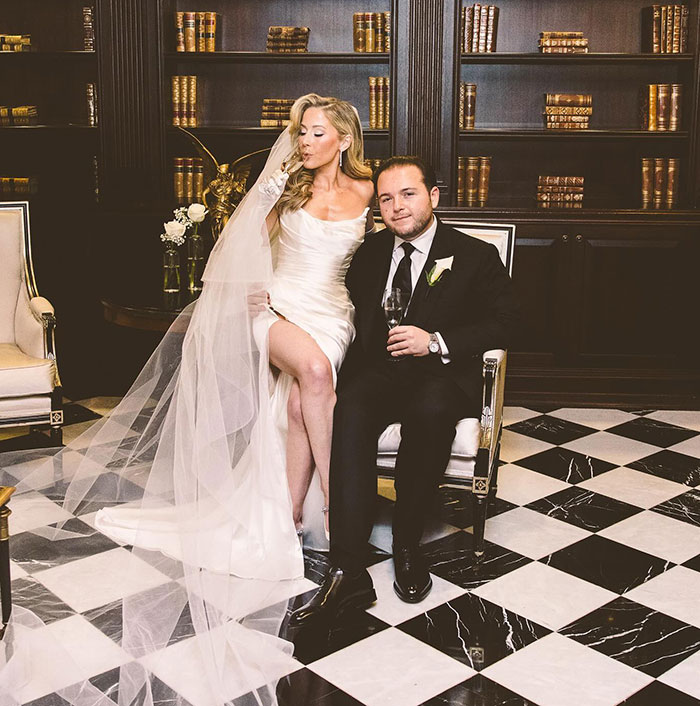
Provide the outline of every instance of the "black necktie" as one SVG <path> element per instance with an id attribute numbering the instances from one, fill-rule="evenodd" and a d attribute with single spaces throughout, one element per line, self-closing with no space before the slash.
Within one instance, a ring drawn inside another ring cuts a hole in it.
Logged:
<path id="1" fill-rule="evenodd" d="M 398 288 L 410 295 L 412 291 L 411 262 L 411 256 L 415 248 L 410 242 L 405 242 L 400 246 L 404 251 L 404 255 L 397 267 L 392 283 L 392 288 Z"/>

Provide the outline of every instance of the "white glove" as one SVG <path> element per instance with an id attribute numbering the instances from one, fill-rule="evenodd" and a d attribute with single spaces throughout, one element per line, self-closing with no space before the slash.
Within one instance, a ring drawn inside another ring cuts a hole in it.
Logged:
<path id="1" fill-rule="evenodd" d="M 275 203 L 283 193 L 286 183 L 289 177 L 288 173 L 278 169 L 267 179 L 261 182 L 258 187 L 261 194 L 271 203 Z"/>

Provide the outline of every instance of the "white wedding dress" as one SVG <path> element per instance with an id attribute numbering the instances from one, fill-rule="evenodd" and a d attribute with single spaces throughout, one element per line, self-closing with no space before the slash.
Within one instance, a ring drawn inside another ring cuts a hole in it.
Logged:
<path id="1" fill-rule="evenodd" d="M 195 547 L 201 567 L 216 572 L 227 572 L 243 578 L 272 579 L 294 578 L 303 575 L 302 555 L 292 520 L 285 470 L 287 402 L 293 379 L 290 375 L 278 372 L 271 376 L 271 418 L 274 428 L 253 434 L 251 444 L 266 443 L 270 466 L 255 468 L 255 460 L 260 457 L 256 449 L 249 449 L 231 471 L 232 475 L 249 477 L 250 482 L 233 490 L 231 506 L 247 518 L 239 523 L 231 520 L 231 512 L 221 512 L 200 502 L 192 511 L 191 521 L 182 522 L 188 511 L 186 507 L 140 508 L 105 508 L 97 514 L 95 524 L 100 531 L 119 542 L 150 550 L 158 550 L 173 558 L 182 559 L 181 546 Z M 279 234 L 273 246 L 274 272 L 269 289 L 271 308 L 311 335 L 330 361 L 335 376 L 354 335 L 353 316 L 354 310 L 344 283 L 345 275 L 352 257 L 364 238 L 367 209 L 358 217 L 340 221 L 325 221 L 302 209 L 281 215 Z M 322 508 L 324 503 L 316 472 L 304 506 L 304 546 L 319 549 L 327 549 Z M 274 312 L 265 310 L 253 323 L 254 337 L 266 336 L 270 326 L 278 320 Z"/>

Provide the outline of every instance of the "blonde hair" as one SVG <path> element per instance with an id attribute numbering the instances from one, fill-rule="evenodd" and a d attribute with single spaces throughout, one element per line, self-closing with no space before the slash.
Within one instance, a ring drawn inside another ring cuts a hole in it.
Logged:
<path id="1" fill-rule="evenodd" d="M 355 179 L 371 179 L 371 169 L 364 165 L 363 139 L 359 116 L 353 106 L 348 102 L 332 97 L 323 97 L 312 92 L 297 99 L 291 109 L 290 135 L 296 145 L 287 165 L 290 175 L 285 190 L 276 205 L 280 212 L 299 210 L 311 198 L 314 172 L 301 166 L 303 162 L 298 142 L 300 134 L 302 117 L 308 108 L 320 108 L 331 124 L 338 132 L 341 138 L 350 135 L 351 143 L 343 154 L 341 168 L 344 174 Z"/>

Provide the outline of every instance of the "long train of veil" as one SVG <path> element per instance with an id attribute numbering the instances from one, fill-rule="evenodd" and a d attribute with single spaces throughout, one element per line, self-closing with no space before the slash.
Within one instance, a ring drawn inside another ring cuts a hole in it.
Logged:
<path id="1" fill-rule="evenodd" d="M 77 439 L 53 455 L 35 451 L 17 452 L 0 456 L 1 483 L 15 486 L 29 498 L 39 491 L 77 515 L 117 504 L 167 515 L 170 549 L 164 553 L 139 547 L 139 526 L 121 581 L 128 585 L 132 574 L 141 578 L 122 601 L 121 660 L 118 703 L 124 706 L 154 703 L 153 678 L 184 670 L 189 688 L 182 698 L 198 706 L 228 704 L 243 693 L 254 692 L 257 704 L 275 704 L 275 680 L 293 670 L 292 645 L 277 637 L 286 601 L 303 572 L 303 559 L 294 528 L 284 468 L 284 450 L 271 430 L 270 374 L 266 334 L 257 331 L 250 298 L 268 287 L 272 273 L 270 243 L 265 221 L 271 206 L 265 206 L 256 183 L 230 218 L 207 263 L 201 297 L 179 315 L 120 404 Z M 0 651 L 0 706 L 20 704 L 26 681 L 34 678 L 32 661 L 41 622 L 29 610 L 15 608 Z M 115 704 L 86 680 L 57 692 L 75 706 Z M 288 127 L 275 143 L 257 183 L 268 178 L 291 154 L 292 142 Z M 32 531 L 58 543 L 76 535 L 61 524 Z M 231 552 L 212 551 L 221 547 L 236 547 Z M 185 631 L 189 639 L 176 641 Z"/>

